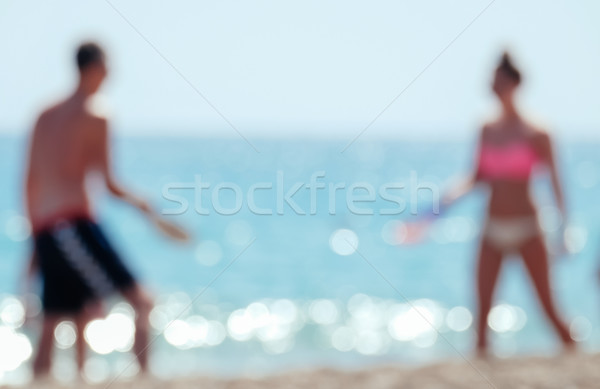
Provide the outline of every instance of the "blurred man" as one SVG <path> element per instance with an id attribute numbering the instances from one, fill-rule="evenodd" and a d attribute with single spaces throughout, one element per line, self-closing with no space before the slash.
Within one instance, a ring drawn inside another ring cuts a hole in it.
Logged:
<path id="1" fill-rule="evenodd" d="M 76 57 L 79 74 L 78 86 L 71 96 L 44 111 L 37 120 L 31 140 L 26 181 L 27 212 L 34 232 L 35 244 L 34 264 L 42 275 L 44 320 L 34 365 L 34 373 L 37 378 L 49 372 L 55 325 L 64 318 L 70 318 L 76 323 L 78 335 L 78 366 L 81 372 L 85 358 L 83 331 L 86 324 L 97 314 L 100 301 L 112 293 L 119 292 L 136 310 L 136 332 L 134 349 L 142 371 L 147 370 L 148 316 L 152 306 L 151 300 L 112 248 L 96 222 L 85 182 L 91 172 L 99 172 L 110 193 L 151 216 L 147 203 L 122 189 L 114 180 L 109 163 L 110 154 L 108 120 L 93 109 L 93 98 L 107 75 L 104 51 L 95 43 L 86 43 L 79 47 Z"/>

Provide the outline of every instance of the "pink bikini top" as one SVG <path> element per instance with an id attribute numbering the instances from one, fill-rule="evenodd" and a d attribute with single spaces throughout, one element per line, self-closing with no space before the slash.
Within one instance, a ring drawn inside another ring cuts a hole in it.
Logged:
<path id="1" fill-rule="evenodd" d="M 500 146 L 494 145 L 482 145 L 480 150 L 478 171 L 478 175 L 485 179 L 500 179 L 527 180 L 530 176 L 533 169 L 539 161 L 539 157 L 533 148 L 525 142 L 514 142 L 507 145 Z"/>

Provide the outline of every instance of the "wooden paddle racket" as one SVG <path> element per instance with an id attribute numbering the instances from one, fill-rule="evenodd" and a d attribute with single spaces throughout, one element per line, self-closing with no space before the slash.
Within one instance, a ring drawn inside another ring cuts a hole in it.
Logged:
<path id="1" fill-rule="evenodd" d="M 157 228 L 166 236 L 174 240 L 182 243 L 186 243 L 191 241 L 191 236 L 187 231 L 177 224 L 167 220 L 163 217 L 155 213 L 148 214 L 150 219 Z"/>

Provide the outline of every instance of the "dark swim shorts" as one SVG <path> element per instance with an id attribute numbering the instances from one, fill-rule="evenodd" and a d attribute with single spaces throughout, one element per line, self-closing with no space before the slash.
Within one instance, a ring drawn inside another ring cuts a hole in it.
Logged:
<path id="1" fill-rule="evenodd" d="M 112 293 L 122 291 L 134 285 L 136 281 L 117 254 L 112 248 L 98 225 L 89 219 L 80 218 L 71 220 L 63 220 L 58 222 L 52 227 L 37 233 L 35 239 L 35 250 L 40 269 L 43 282 L 43 291 L 42 304 L 45 312 L 51 313 L 72 314 L 80 312 L 87 303 L 107 297 Z"/>

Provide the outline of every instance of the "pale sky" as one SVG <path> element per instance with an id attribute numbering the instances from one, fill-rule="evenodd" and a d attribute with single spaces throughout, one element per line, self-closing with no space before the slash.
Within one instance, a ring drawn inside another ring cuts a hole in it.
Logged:
<path id="1" fill-rule="evenodd" d="M 51 100 L 69 93 L 75 83 L 74 48 L 84 39 L 98 40 L 108 51 L 111 75 L 103 90 L 112 108 L 115 129 L 122 134 L 144 133 L 158 135 L 184 132 L 199 135 L 237 137 L 234 131 L 134 29 L 146 37 L 240 132 L 249 137 L 279 136 L 334 136 L 349 140 L 357 134 L 489 4 L 489 0 L 431 1 L 281 1 L 235 1 L 225 0 L 203 1 L 110 1 L 136 29 L 132 28 L 105 0 L 40 1 L 0 0 L 0 50 L 2 57 L 0 76 L 0 131 L 22 133 L 30 127 L 37 111 Z M 521 98 L 527 110 L 564 134 L 600 134 L 600 69 L 600 1 L 594 0 L 496 0 L 404 93 L 367 131 L 365 138 L 418 133 L 436 135 L 471 134 L 483 118 L 493 112 L 494 103 L 489 90 L 490 74 L 503 47 L 509 47 L 526 77 Z"/>

